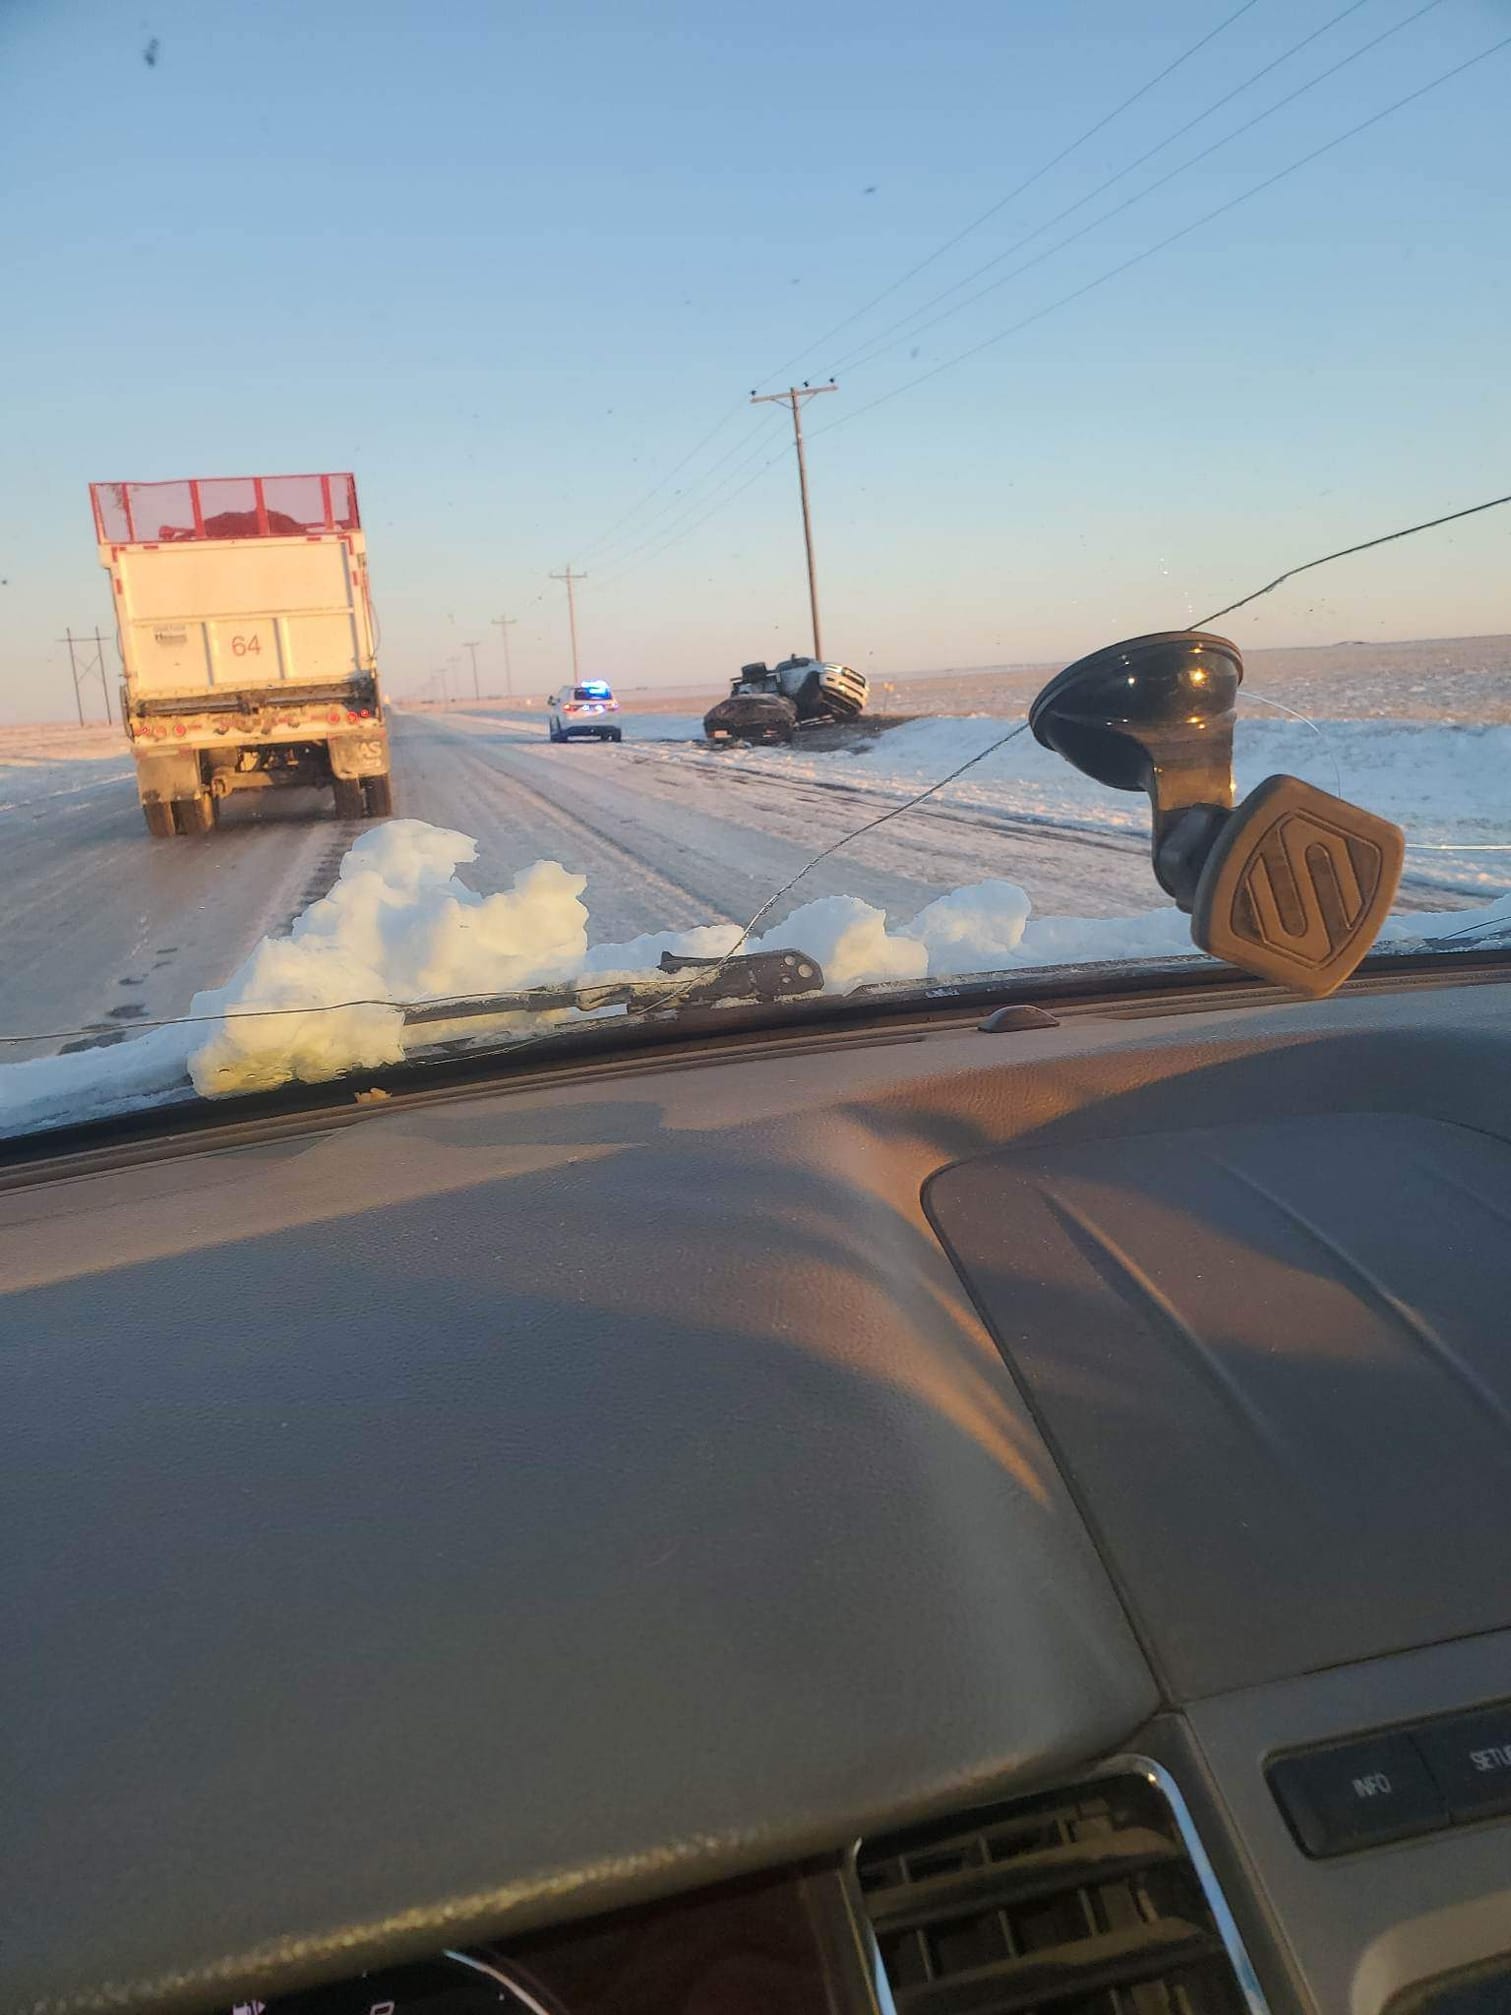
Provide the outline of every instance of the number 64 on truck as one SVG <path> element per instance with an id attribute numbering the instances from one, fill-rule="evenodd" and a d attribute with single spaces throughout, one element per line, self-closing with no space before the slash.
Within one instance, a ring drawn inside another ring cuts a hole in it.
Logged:
<path id="1" fill-rule="evenodd" d="M 90 485 L 100 560 L 110 575 L 124 674 L 122 702 L 147 827 L 156 837 L 209 831 L 230 792 L 282 786 L 330 787 L 338 818 L 383 817 L 392 810 L 388 738 L 379 685 L 365 546 L 353 477 L 348 472 Z"/>

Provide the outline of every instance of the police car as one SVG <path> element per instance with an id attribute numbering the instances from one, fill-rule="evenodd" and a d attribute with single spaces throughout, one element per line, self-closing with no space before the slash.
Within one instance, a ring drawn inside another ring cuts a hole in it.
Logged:
<path id="1" fill-rule="evenodd" d="M 622 741 L 622 731 L 617 721 L 619 706 L 608 684 L 600 681 L 587 681 L 561 688 L 548 698 L 548 728 L 551 741 L 562 742 L 581 737 L 595 736 L 601 740 Z"/>

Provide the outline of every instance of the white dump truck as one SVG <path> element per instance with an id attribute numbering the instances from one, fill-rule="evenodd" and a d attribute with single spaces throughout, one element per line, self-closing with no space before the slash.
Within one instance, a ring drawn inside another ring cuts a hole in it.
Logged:
<path id="1" fill-rule="evenodd" d="M 100 559 L 110 574 L 123 668 L 122 708 L 136 763 L 139 793 L 148 829 L 155 836 L 208 832 L 230 792 L 281 786 L 331 787 L 338 818 L 383 817 L 392 809 L 389 748 L 378 677 L 366 555 L 353 477 L 341 473 L 90 485 Z"/>

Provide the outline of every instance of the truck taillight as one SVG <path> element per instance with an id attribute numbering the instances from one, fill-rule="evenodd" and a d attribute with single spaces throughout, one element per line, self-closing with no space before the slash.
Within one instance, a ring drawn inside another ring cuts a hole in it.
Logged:
<path id="1" fill-rule="evenodd" d="M 187 732 L 185 724 L 181 722 L 176 722 L 173 731 L 177 736 L 184 736 Z"/>
<path id="2" fill-rule="evenodd" d="M 327 718 L 329 723 L 334 724 L 339 724 L 341 717 L 340 710 L 332 708 L 328 713 Z"/>

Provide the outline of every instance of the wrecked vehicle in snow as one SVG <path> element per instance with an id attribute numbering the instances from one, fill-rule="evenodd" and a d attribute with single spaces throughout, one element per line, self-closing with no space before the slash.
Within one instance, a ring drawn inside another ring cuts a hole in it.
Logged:
<path id="1" fill-rule="evenodd" d="M 795 704 L 799 724 L 805 724 L 852 719 L 862 712 L 868 700 L 868 680 L 864 674 L 842 664 L 820 661 L 810 657 L 789 656 L 774 668 L 780 690 Z"/>
<path id="2" fill-rule="evenodd" d="M 703 727 L 709 741 L 789 742 L 798 727 L 853 719 L 863 711 L 869 694 L 867 677 L 849 667 L 792 655 L 770 669 L 763 662 L 744 666 L 732 685 L 731 695 L 706 713 Z"/>
<path id="3" fill-rule="evenodd" d="M 704 717 L 704 733 L 710 742 L 743 741 L 764 744 L 790 743 L 798 722 L 798 708 L 783 692 L 776 672 L 761 663 L 744 666 L 732 683 L 730 695 L 710 709 Z"/>

